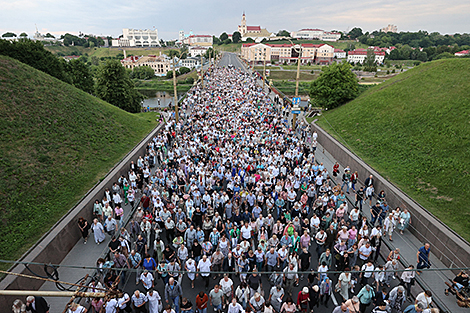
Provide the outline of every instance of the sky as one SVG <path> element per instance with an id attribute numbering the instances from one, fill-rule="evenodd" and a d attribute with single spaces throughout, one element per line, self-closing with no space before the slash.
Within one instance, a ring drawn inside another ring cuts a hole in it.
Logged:
<path id="1" fill-rule="evenodd" d="M 177 38 L 179 30 L 183 30 L 187 33 L 191 30 L 196 34 L 209 34 L 219 36 L 222 32 L 232 33 L 236 30 L 245 11 L 248 25 L 259 25 L 271 32 L 277 32 L 282 29 L 293 31 L 303 28 L 318 28 L 326 30 L 334 30 L 347 31 L 355 27 L 360 27 L 365 31 L 374 31 L 391 24 L 397 25 L 399 31 L 413 31 L 424 30 L 446 34 L 470 32 L 470 0 L 415 0 L 411 1 L 395 0 L 338 0 L 334 1 L 312 0 L 269 1 L 265 0 L 239 0 L 235 1 L 213 0 L 142 0 L 138 1 L 108 0 L 0 0 L 0 35 L 10 30 L 18 35 L 25 31 L 31 38 L 34 33 L 36 25 L 41 33 L 63 34 L 67 32 L 76 34 L 80 31 L 86 34 L 119 36 L 124 28 L 149 29 L 157 28 L 161 39 L 168 40 Z"/>

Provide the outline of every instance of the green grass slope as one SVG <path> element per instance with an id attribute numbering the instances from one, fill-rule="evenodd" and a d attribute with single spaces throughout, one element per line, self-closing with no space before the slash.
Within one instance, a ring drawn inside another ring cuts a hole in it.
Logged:
<path id="1" fill-rule="evenodd" d="M 397 185 L 427 209 L 467 240 L 470 241 L 470 85 L 470 59 L 448 59 L 426 63 L 399 75 L 382 84 L 372 88 L 350 103 L 326 113 L 317 123 L 342 142 L 341 136 L 356 153 L 388 179 Z"/>
<path id="2" fill-rule="evenodd" d="M 0 259 L 16 259 L 59 219 L 132 148 L 157 125 L 154 115 L 133 115 L 83 92 L 44 73 L 8 57 L 0 56 L 0 181 Z"/>

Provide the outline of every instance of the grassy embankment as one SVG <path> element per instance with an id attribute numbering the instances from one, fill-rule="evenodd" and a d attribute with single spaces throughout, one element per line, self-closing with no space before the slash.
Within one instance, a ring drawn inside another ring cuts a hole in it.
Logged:
<path id="1" fill-rule="evenodd" d="M 470 97 L 470 59 L 448 59 L 424 63 L 385 82 L 370 89 L 353 101 L 341 107 L 324 113 L 317 123 L 340 141 L 339 134 L 356 153 L 385 177 L 394 183 L 464 238 L 470 241 L 470 209 L 468 202 L 470 195 Z"/>
<path id="2" fill-rule="evenodd" d="M 0 178 L 3 182 L 0 187 L 0 218 L 2 225 L 0 229 L 0 258 L 15 260 L 32 245 L 58 220 L 95 184 L 124 156 L 157 125 L 157 113 L 131 114 L 96 98 L 33 68 L 7 57 L 0 56 L 0 137 Z M 10 265 L 0 264 L 0 268 L 8 268 Z"/>

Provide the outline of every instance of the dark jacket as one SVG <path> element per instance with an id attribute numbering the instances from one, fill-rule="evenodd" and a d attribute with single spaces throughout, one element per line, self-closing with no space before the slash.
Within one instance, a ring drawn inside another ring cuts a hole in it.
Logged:
<path id="1" fill-rule="evenodd" d="M 32 304 L 26 304 L 26 309 L 27 311 L 31 311 L 33 313 L 47 313 L 49 310 L 49 306 L 45 299 L 44 298 L 39 296 L 36 296 L 34 297 L 35 309 L 33 309 Z"/>
<path id="2" fill-rule="evenodd" d="M 232 255 L 232 261 L 230 266 L 228 262 L 229 258 L 228 257 L 224 258 L 222 267 L 224 272 L 235 272 L 235 268 L 236 260 Z"/>

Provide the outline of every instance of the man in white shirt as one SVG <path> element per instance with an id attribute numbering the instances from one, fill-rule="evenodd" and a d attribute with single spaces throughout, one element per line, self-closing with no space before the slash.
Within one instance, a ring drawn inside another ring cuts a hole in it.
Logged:
<path id="1" fill-rule="evenodd" d="M 227 273 L 225 273 L 223 278 L 220 280 L 219 284 L 224 295 L 224 298 L 227 305 L 228 303 L 228 301 L 233 295 L 234 290 L 233 285 L 233 281 L 229 278 Z"/>
<path id="2" fill-rule="evenodd" d="M 421 303 L 421 304 L 424 308 L 425 309 L 429 309 L 431 308 L 432 300 L 432 293 L 430 290 L 426 290 L 426 291 L 420 293 L 416 298 L 415 304 L 417 304 Z"/>
<path id="3" fill-rule="evenodd" d="M 372 248 L 369 242 L 367 242 L 364 246 L 363 244 L 359 250 L 359 257 L 362 262 L 362 264 L 366 263 L 369 258 L 370 257 L 372 252 Z"/>
<path id="4" fill-rule="evenodd" d="M 130 300 L 131 300 L 129 295 L 127 293 L 123 293 L 123 296 L 117 300 L 118 306 L 120 312 L 131 312 L 132 310 Z"/>
<path id="5" fill-rule="evenodd" d="M 153 288 L 154 286 L 154 279 L 153 275 L 146 270 L 144 270 L 140 277 L 141 282 L 142 280 L 143 285 L 147 291 Z"/>
<path id="6" fill-rule="evenodd" d="M 118 304 L 118 300 L 116 299 L 110 299 L 106 304 L 105 308 L 105 312 L 108 313 L 115 313 L 117 312 Z"/>
<path id="7" fill-rule="evenodd" d="M 245 224 L 241 227 L 240 231 L 241 233 L 242 239 L 249 241 L 250 241 L 252 228 L 251 227 L 248 223 L 249 222 L 245 222 Z"/>
<path id="8" fill-rule="evenodd" d="M 203 256 L 201 260 L 199 260 L 198 267 L 198 271 L 201 272 L 200 274 L 204 281 L 206 292 L 208 289 L 209 283 L 209 279 L 211 268 L 211 261 L 206 257 L 208 256 L 204 255 Z"/>

